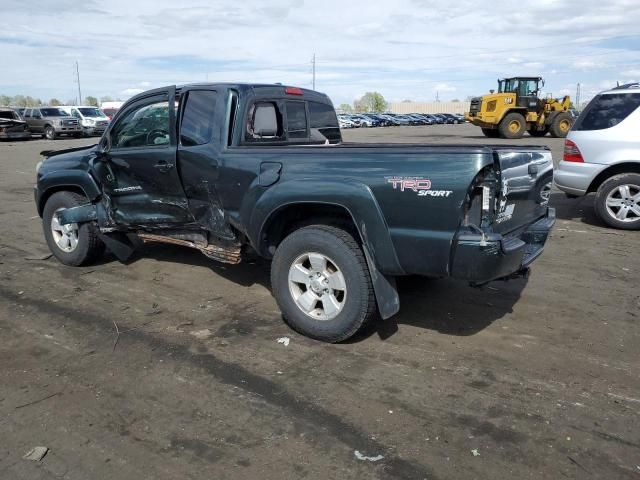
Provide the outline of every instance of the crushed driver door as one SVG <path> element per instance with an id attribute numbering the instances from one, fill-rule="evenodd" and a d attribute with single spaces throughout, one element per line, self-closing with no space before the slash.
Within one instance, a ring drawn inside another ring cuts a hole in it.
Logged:
<path id="1" fill-rule="evenodd" d="M 175 86 L 149 91 L 146 95 L 130 104 L 118 113 L 101 143 L 101 150 L 94 163 L 94 171 L 103 185 L 105 208 L 113 226 L 121 230 L 127 227 L 170 228 L 193 223 L 177 166 L 176 103 Z"/>

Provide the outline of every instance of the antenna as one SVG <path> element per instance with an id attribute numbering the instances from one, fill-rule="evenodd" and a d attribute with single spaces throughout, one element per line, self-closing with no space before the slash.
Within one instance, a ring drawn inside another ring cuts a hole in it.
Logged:
<path id="1" fill-rule="evenodd" d="M 75 62 L 76 70 L 76 79 L 78 87 L 78 104 L 81 105 L 82 105 L 82 101 L 81 88 L 80 81 L 79 70 L 78 61 Z"/>
<path id="2" fill-rule="evenodd" d="M 315 90 L 316 80 L 316 56 L 314 52 L 312 59 L 312 89 Z"/>

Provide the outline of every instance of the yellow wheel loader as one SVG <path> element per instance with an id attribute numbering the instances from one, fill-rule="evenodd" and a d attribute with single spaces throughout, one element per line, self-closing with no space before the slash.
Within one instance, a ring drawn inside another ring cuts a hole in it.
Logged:
<path id="1" fill-rule="evenodd" d="M 531 136 L 540 137 L 548 133 L 552 136 L 561 138 L 566 136 L 573 123 L 574 117 L 569 111 L 571 104 L 570 96 L 566 96 L 561 100 L 549 97 L 545 98 L 539 98 L 540 89 L 544 84 L 544 80 L 540 77 L 512 77 L 498 80 L 498 93 L 491 89 L 491 94 L 473 98 L 470 105 L 470 111 L 464 115 L 468 121 L 481 128 L 484 135 L 491 138 L 503 138 L 514 139 L 521 138 L 527 130 Z"/>

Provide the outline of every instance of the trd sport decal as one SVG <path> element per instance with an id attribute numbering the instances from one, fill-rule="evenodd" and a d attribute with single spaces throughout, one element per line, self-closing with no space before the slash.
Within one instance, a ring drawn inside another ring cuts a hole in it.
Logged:
<path id="1" fill-rule="evenodd" d="M 394 190 L 400 190 L 401 192 L 410 191 L 417 193 L 418 196 L 441 197 L 447 198 L 453 192 L 448 190 L 431 190 L 432 185 L 431 180 L 420 177 L 386 177 L 387 182 L 392 184 Z"/>

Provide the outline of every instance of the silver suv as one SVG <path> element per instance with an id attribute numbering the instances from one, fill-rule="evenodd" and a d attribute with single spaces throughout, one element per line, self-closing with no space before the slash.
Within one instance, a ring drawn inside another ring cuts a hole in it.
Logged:
<path id="1" fill-rule="evenodd" d="M 71 116 L 59 107 L 37 107 L 35 108 L 27 108 L 23 115 L 32 133 L 39 134 L 50 140 L 54 140 L 58 135 L 69 135 L 79 137 L 83 135 L 83 130 L 78 119 Z"/>
<path id="2" fill-rule="evenodd" d="M 608 225 L 615 228 L 634 230 L 640 229 L 640 84 L 634 83 L 620 86 L 597 95 L 587 106 L 575 122 L 565 141 L 564 157 L 554 173 L 554 180 L 557 187 L 571 197 L 582 196 L 596 191 L 595 210 L 599 217 Z"/>

